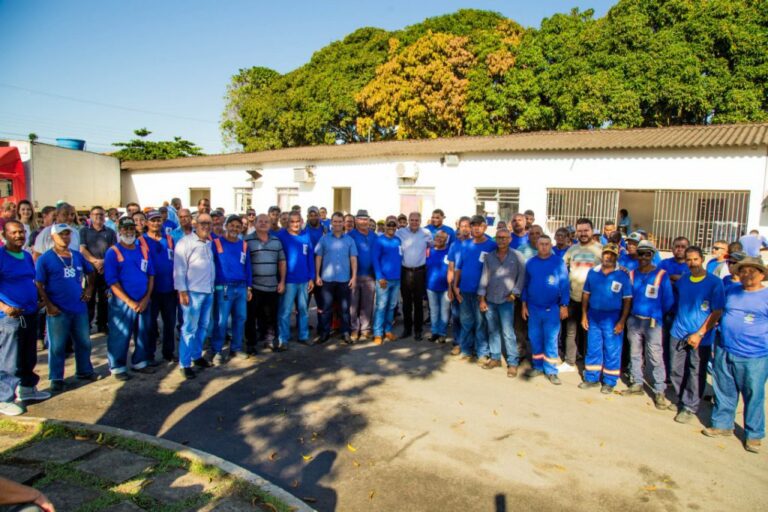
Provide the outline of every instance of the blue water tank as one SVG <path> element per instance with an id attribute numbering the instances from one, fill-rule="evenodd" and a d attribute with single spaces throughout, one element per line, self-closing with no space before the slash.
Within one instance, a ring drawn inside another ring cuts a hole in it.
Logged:
<path id="1" fill-rule="evenodd" d="M 86 143 L 85 140 L 68 138 L 57 138 L 56 141 L 57 146 L 59 147 L 81 151 L 83 151 Z"/>

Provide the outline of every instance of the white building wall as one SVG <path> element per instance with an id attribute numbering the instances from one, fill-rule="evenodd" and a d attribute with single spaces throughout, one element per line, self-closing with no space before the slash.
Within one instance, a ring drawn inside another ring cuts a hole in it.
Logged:
<path id="1" fill-rule="evenodd" d="M 333 209 L 333 187 L 351 187 L 351 212 L 364 208 L 376 219 L 400 212 L 400 195 L 411 189 L 434 190 L 435 206 L 444 209 L 449 224 L 462 215 L 474 214 L 476 207 L 474 197 L 476 188 L 520 188 L 520 210 L 535 210 L 538 222 L 545 223 L 547 188 L 597 188 L 627 190 L 740 190 L 750 192 L 748 227 L 758 226 L 761 218 L 761 206 L 768 183 L 768 159 L 765 148 L 747 149 L 731 149 L 659 151 L 612 151 L 466 154 L 460 156 L 460 165 L 453 167 L 441 164 L 439 156 L 409 159 L 386 158 L 361 160 L 271 163 L 259 166 L 193 168 L 176 170 L 128 171 L 123 174 L 123 203 L 134 199 L 142 205 L 157 204 L 178 195 L 187 206 L 190 188 L 211 188 L 211 204 L 233 211 L 235 187 L 250 186 L 246 170 L 255 169 L 263 176 L 253 184 L 253 204 L 257 211 L 264 211 L 277 202 L 277 188 L 298 188 L 298 203 L 304 208 L 314 205 Z M 398 163 L 417 166 L 419 176 L 412 185 L 404 186 L 395 174 Z M 295 183 L 293 169 L 313 165 L 315 183 Z M 763 224 L 761 232 L 768 233 L 768 225 Z"/>

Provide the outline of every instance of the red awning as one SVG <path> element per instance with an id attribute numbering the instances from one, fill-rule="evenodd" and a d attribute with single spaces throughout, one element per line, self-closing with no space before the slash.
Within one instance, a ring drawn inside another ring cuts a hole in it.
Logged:
<path id="1" fill-rule="evenodd" d="M 5 195 L 0 198 L 0 204 L 10 200 L 18 203 L 19 200 L 26 198 L 26 182 L 24 168 L 18 149 L 15 147 L 0 147 L 0 179 L 11 182 L 10 196 L 6 195 L 9 192 L 6 186 L 0 187 L 0 194 Z"/>

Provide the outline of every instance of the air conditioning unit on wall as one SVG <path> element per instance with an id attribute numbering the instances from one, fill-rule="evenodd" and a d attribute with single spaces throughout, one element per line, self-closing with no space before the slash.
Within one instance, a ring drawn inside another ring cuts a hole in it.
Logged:
<path id="1" fill-rule="evenodd" d="M 419 171 L 418 166 L 414 163 L 398 163 L 396 167 L 396 173 L 398 178 L 405 180 L 411 180 L 415 181 L 419 175 Z"/>
<path id="2" fill-rule="evenodd" d="M 294 181 L 298 183 L 315 183 L 314 166 L 305 166 L 307 167 L 294 168 Z"/>

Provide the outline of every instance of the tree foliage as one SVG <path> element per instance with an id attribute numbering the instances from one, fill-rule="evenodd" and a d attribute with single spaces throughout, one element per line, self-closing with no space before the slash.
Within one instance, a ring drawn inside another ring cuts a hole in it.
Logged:
<path id="1" fill-rule="evenodd" d="M 270 70 L 267 80 L 252 80 L 241 70 L 229 86 L 222 128 L 225 138 L 249 151 L 293 146 L 387 139 L 499 134 L 536 130 L 563 130 L 768 121 L 768 0 L 620 0 L 604 17 L 596 19 L 592 10 L 575 10 L 545 18 L 537 28 L 526 29 L 497 13 L 469 9 L 433 18 L 395 32 L 365 27 L 317 52 L 307 64 L 282 76 Z"/>
<path id="2" fill-rule="evenodd" d="M 122 142 L 112 143 L 115 146 L 123 148 L 111 155 L 123 160 L 144 160 L 169 159 L 193 156 L 200 156 L 204 155 L 201 149 L 191 142 L 180 137 L 174 137 L 172 141 L 149 141 L 144 139 L 153 132 L 144 128 L 134 130 L 134 134 L 138 137 L 127 142 Z"/>

